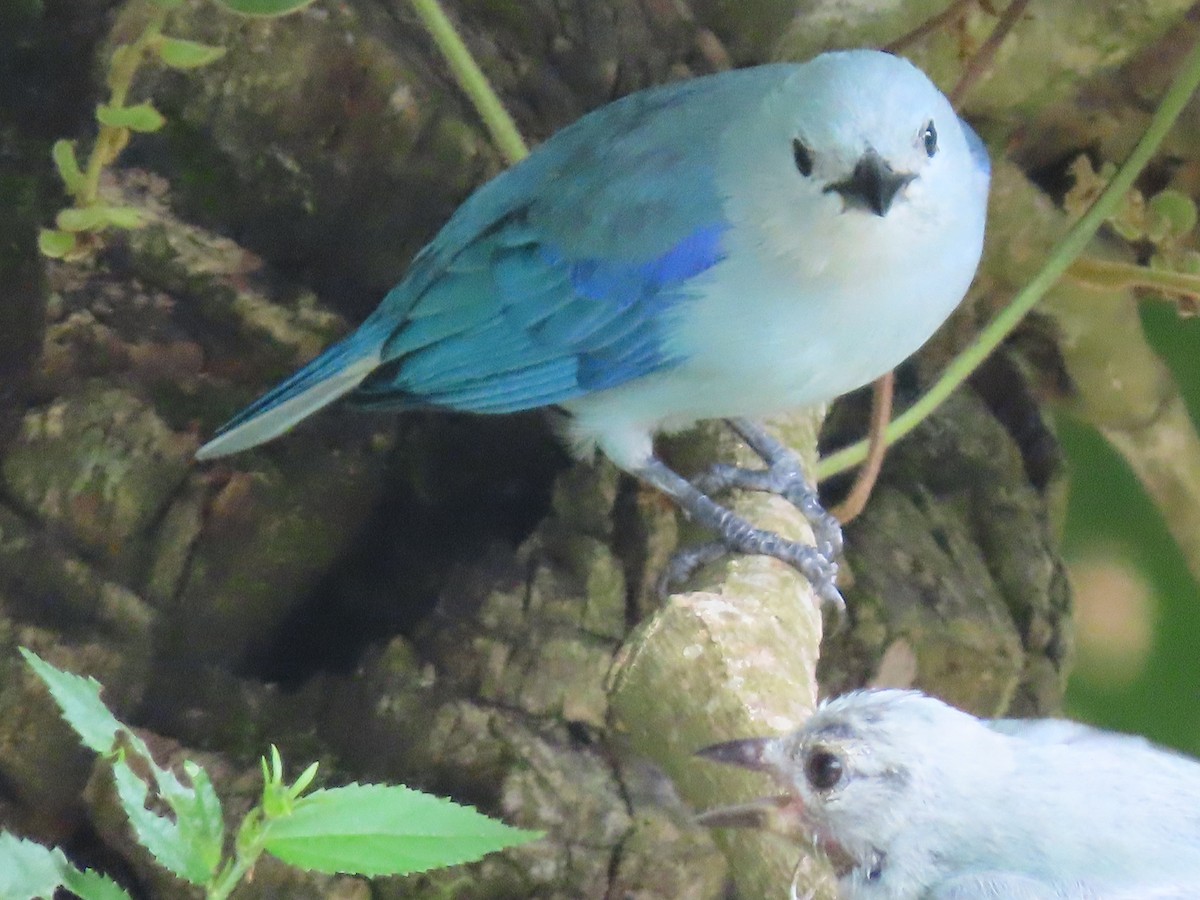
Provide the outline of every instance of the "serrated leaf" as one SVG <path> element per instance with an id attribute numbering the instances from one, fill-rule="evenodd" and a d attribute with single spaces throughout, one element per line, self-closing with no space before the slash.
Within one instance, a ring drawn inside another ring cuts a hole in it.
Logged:
<path id="1" fill-rule="evenodd" d="M 101 207 L 97 205 L 83 208 L 70 207 L 59 211 L 55 221 L 60 230 L 71 232 L 96 231 L 102 229 L 107 223 L 106 217 Z"/>
<path id="2" fill-rule="evenodd" d="M 55 891 L 62 883 L 62 871 L 68 864 L 61 850 L 48 848 L 40 844 L 19 838 L 9 833 L 0 833 L 0 897 L 16 900 L 32 900 L 37 897 L 52 900 Z"/>
<path id="3" fill-rule="evenodd" d="M 137 839 L 163 867 L 179 877 L 192 883 L 204 885 L 209 879 L 213 871 L 203 856 L 186 838 L 175 820 L 146 808 L 148 790 L 144 782 L 138 777 L 124 760 L 117 760 L 113 766 L 113 774 L 118 796 L 133 828 Z"/>
<path id="4" fill-rule="evenodd" d="M 106 876 L 92 870 L 81 870 L 69 865 L 62 885 L 83 900 L 132 900 L 130 894 Z"/>
<path id="5" fill-rule="evenodd" d="M 61 671 L 43 660 L 36 654 L 22 646 L 20 652 L 38 677 L 47 685 L 64 718 L 79 736 L 83 744 L 98 753 L 107 754 L 112 751 L 117 732 L 125 730 L 125 726 L 112 714 L 100 699 L 101 685 L 95 679 Z"/>
<path id="6" fill-rule="evenodd" d="M 175 829 L 170 839 L 187 848 L 187 859 L 177 863 L 194 875 L 203 869 L 205 880 L 215 872 L 221 861 L 224 839 L 224 824 L 220 802 L 206 772 L 194 762 L 185 761 L 183 765 L 191 783 L 190 787 L 183 784 L 170 769 L 163 768 L 156 763 L 143 743 L 135 743 L 122 734 L 122 745 L 137 755 L 149 769 L 158 795 L 169 806 L 174 818 L 165 820 Z M 137 785 L 127 784 L 129 802 L 136 813 L 144 809 L 147 792 L 145 784 L 139 780 Z"/>
<path id="7" fill-rule="evenodd" d="M 83 186 L 85 178 L 77 160 L 73 143 L 62 138 L 52 145 L 52 158 L 61 179 L 68 192 L 74 194 L 78 192 Z"/>
<path id="8" fill-rule="evenodd" d="M 156 45 L 156 50 L 163 63 L 173 68 L 184 70 L 197 68 L 210 64 L 225 55 L 226 48 L 183 39 L 163 36 Z"/>
<path id="9" fill-rule="evenodd" d="M 61 850 L 18 838 L 8 833 L 0 833 L 0 898 L 7 900 L 52 900 L 58 887 L 66 887 L 83 900 L 131 900 L 130 895 L 110 879 L 94 871 L 80 870 L 70 863 Z"/>
<path id="10" fill-rule="evenodd" d="M 311 4 L 315 0 L 218 0 L 223 5 L 235 12 L 249 16 L 263 16 L 272 17 L 285 15 L 300 9 Z"/>
<path id="11" fill-rule="evenodd" d="M 161 129 L 166 119 L 149 103 L 141 103 L 132 106 L 122 107 L 115 107 L 105 104 L 97 106 L 96 118 L 104 125 L 116 128 L 127 128 L 132 131 L 141 132 L 152 132 Z"/>
<path id="12" fill-rule="evenodd" d="M 184 762 L 184 769 L 193 787 L 164 795 L 175 813 L 181 830 L 210 873 L 215 873 L 221 861 L 224 842 L 224 821 L 220 801 L 206 771 L 197 764 L 189 760 Z M 155 765 L 156 778 L 161 770 Z"/>
<path id="13" fill-rule="evenodd" d="M 42 254 L 50 258 L 63 258 L 75 248 L 76 240 L 73 234 L 56 229 L 41 229 L 39 233 L 39 248 Z"/>
<path id="14" fill-rule="evenodd" d="M 412 873 L 476 860 L 489 853 L 537 839 L 541 834 L 513 828 L 453 802 L 401 786 L 354 784 L 339 788 L 318 790 L 298 800 L 289 816 L 266 823 L 264 846 L 266 851 L 291 864 L 318 872 L 356 874 L 369 876 Z"/>

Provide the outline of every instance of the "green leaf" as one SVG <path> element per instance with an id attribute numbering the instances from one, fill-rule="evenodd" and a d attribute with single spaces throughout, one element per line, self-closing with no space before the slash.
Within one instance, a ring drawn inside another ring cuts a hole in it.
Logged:
<path id="1" fill-rule="evenodd" d="M 106 104 L 98 105 L 95 116 L 104 125 L 116 128 L 126 128 L 138 132 L 152 132 L 161 129 L 165 123 L 165 118 L 149 103 L 141 103 L 133 106 L 115 107 Z"/>
<path id="2" fill-rule="evenodd" d="M 85 178 L 76 158 L 73 142 L 61 138 L 52 145 L 52 157 L 58 172 L 68 192 L 74 194 L 84 186 Z"/>
<path id="3" fill-rule="evenodd" d="M 132 900 L 131 896 L 115 882 L 100 873 L 90 870 L 79 870 L 72 866 L 67 869 L 62 885 L 75 894 L 83 900 Z"/>
<path id="4" fill-rule="evenodd" d="M 61 671 L 47 663 L 27 648 L 21 647 L 20 651 L 26 661 L 38 676 L 48 687 L 64 718 L 79 736 L 83 744 L 98 753 L 107 754 L 112 752 L 116 733 L 125 729 L 124 725 L 114 717 L 100 699 L 101 684 L 91 677 L 84 677 Z"/>
<path id="5" fill-rule="evenodd" d="M 122 758 L 113 764 L 113 773 L 118 795 L 139 843 L 146 847 L 160 864 L 177 876 L 194 884 L 204 885 L 212 876 L 212 869 L 208 864 L 205 853 L 190 843 L 177 822 L 169 817 L 145 808 L 149 789 Z"/>
<path id="6" fill-rule="evenodd" d="M 52 900 L 55 891 L 62 883 L 62 870 L 68 864 L 61 850 L 52 850 L 34 842 L 20 839 L 6 832 L 0 834 L 0 897 L 22 900 L 29 898 L 41 898 Z"/>
<path id="7" fill-rule="evenodd" d="M 1176 239 L 1190 232 L 1197 223 L 1198 216 L 1196 204 L 1188 195 L 1173 189 L 1166 189 L 1152 196 L 1147 204 L 1153 224 L 1150 235 L 1152 240 Z"/>
<path id="8" fill-rule="evenodd" d="M 220 803 L 206 773 L 196 763 L 183 763 L 192 787 L 184 786 L 172 772 L 155 764 L 146 744 L 111 714 L 99 699 L 99 682 L 58 670 L 27 649 L 21 648 L 22 655 L 50 690 L 64 716 L 86 746 L 106 756 L 119 749 L 118 757 L 113 763 L 113 775 L 119 797 L 139 841 L 171 872 L 195 884 L 205 884 L 220 865 L 225 832 Z M 173 819 L 146 808 L 149 790 L 125 760 L 126 753 L 139 757 L 152 773 L 159 794 L 175 814 Z M 0 899 L 10 895 L 0 890 Z"/>
<path id="9" fill-rule="evenodd" d="M 476 860 L 491 852 L 537 839 L 541 834 L 513 828 L 453 802 L 401 786 L 352 784 L 342 788 L 318 790 L 298 800 L 291 815 L 266 823 L 264 849 L 286 862 L 319 872 L 373 875 L 404 874 Z"/>
<path id="10" fill-rule="evenodd" d="M 249 16 L 282 16 L 300 9 L 311 4 L 314 0 L 218 0 L 225 6 L 232 11 Z"/>
<path id="11" fill-rule="evenodd" d="M 141 228 L 144 224 L 144 220 L 140 211 L 134 207 L 122 206 L 111 206 L 104 205 L 97 207 L 101 212 L 106 224 L 125 229 Z"/>
<path id="12" fill-rule="evenodd" d="M 97 231 L 105 227 L 107 220 L 103 210 L 99 205 L 82 208 L 71 207 L 61 210 L 56 217 L 56 223 L 60 230 L 70 232 Z"/>
<path id="13" fill-rule="evenodd" d="M 151 0 L 158 6 L 169 9 L 176 8 L 182 4 L 183 0 Z"/>
<path id="14" fill-rule="evenodd" d="M 135 775 L 123 758 L 114 765 L 114 776 L 122 803 L 142 843 L 172 872 L 194 883 L 204 883 L 215 873 L 221 862 L 224 839 L 224 824 L 220 802 L 206 772 L 194 762 L 186 761 L 182 764 L 192 786 L 185 786 L 173 773 L 154 762 L 144 743 L 128 740 L 122 734 L 122 743 L 148 767 L 159 797 L 171 810 L 173 819 L 145 809 L 148 791 L 144 782 Z"/>
<path id="15" fill-rule="evenodd" d="M 56 223 L 61 230 L 71 232 L 98 231 L 109 226 L 130 229 L 141 227 L 145 222 L 140 211 L 133 207 L 113 206 L 101 203 L 82 208 L 71 207 L 60 211 L 56 218 Z"/>
<path id="16" fill-rule="evenodd" d="M 39 248 L 43 255 L 56 259 L 64 257 L 75 248 L 76 240 L 74 234 L 56 229 L 41 229 L 39 235 Z"/>
<path id="17" fill-rule="evenodd" d="M 0 897 L 11 900 L 52 900 L 58 887 L 66 887 L 84 900 L 131 900 L 130 895 L 110 879 L 98 873 L 76 869 L 58 848 L 51 849 L 31 841 L 20 839 L 8 833 L 0 833 Z"/>
<path id="18" fill-rule="evenodd" d="M 161 60 L 170 67 L 183 70 L 197 68 L 210 64 L 225 55 L 226 47 L 214 46 L 188 40 L 163 36 L 155 46 Z"/>
<path id="19" fill-rule="evenodd" d="M 296 780 L 294 784 L 288 789 L 288 793 L 292 799 L 298 798 L 309 788 L 317 773 L 319 766 L 319 762 L 312 762 L 301 774 Z"/>
<path id="20" fill-rule="evenodd" d="M 182 765 L 192 785 L 191 789 L 172 786 L 170 791 L 164 790 L 162 780 L 159 781 L 160 791 L 175 813 L 180 828 L 210 873 L 215 873 L 221 862 L 224 843 L 224 820 L 220 801 L 206 771 L 196 763 L 186 759 Z M 163 770 L 155 766 L 156 779 Z M 173 785 L 179 785 L 178 781 L 172 778 Z"/>

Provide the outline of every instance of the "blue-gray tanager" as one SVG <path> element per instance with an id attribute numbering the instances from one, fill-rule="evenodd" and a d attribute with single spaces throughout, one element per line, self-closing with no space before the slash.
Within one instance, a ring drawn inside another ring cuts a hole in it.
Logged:
<path id="1" fill-rule="evenodd" d="M 927 77 L 906 61 L 879 51 L 825 53 L 805 64 L 773 64 L 642 90 L 597 110 L 552 137 L 520 163 L 479 188 L 414 260 L 407 275 L 358 329 L 235 417 L 196 456 L 207 460 L 271 440 L 339 397 L 369 409 L 434 408 L 492 414 L 552 406 L 566 413 L 565 437 L 581 455 L 598 449 L 615 464 L 673 497 L 694 519 L 716 531 L 729 549 L 774 555 L 800 568 L 825 598 L 840 602 L 833 580 L 841 533 L 806 486 L 796 457 L 745 420 L 825 401 L 871 381 L 913 353 L 959 304 L 981 254 L 989 172 L 986 150 Z M 769 465 L 765 472 L 723 470 L 700 486 L 739 486 L 778 491 L 808 514 L 818 535 L 818 551 L 753 527 L 664 465 L 653 451 L 653 434 L 721 417 L 737 417 L 737 428 Z"/>
<path id="2" fill-rule="evenodd" d="M 786 791 L 780 797 L 703 813 L 699 820 L 715 827 L 768 825 L 807 832 L 826 853 L 838 873 L 839 896 L 845 900 L 1174 900 L 1200 897 L 1200 762 L 1153 745 L 1141 738 L 1108 732 L 1064 720 L 981 720 L 916 691 L 878 690 L 851 693 L 823 704 L 801 729 L 784 737 L 726 742 L 700 751 L 702 757 L 769 773 Z"/>

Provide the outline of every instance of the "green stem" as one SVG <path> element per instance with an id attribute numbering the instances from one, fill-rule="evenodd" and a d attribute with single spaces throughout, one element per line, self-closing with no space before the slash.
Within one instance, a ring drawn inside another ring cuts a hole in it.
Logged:
<path id="1" fill-rule="evenodd" d="M 250 811 L 244 819 L 235 843 L 236 856 L 206 887 L 205 896 L 206 900 L 226 900 L 256 863 L 262 854 L 266 836 L 266 826 L 260 807 Z"/>
<path id="2" fill-rule="evenodd" d="M 514 164 L 528 155 L 528 150 L 519 131 L 485 76 L 440 6 L 437 0 L 411 0 L 412 5 L 447 61 L 458 83 L 474 105 L 498 148 L 510 164 Z"/>
<path id="3" fill-rule="evenodd" d="M 890 424 L 884 436 L 889 445 L 910 432 L 948 398 L 1006 338 L 1079 256 L 1107 218 L 1112 215 L 1128 190 L 1149 161 L 1200 83 L 1200 42 L 1196 43 L 1181 66 L 1178 74 L 1162 99 L 1144 134 L 1128 158 L 1092 205 L 1059 242 L 1041 269 L 981 334 L 951 362 L 937 382 L 912 406 Z M 819 480 L 859 465 L 867 456 L 867 441 L 860 441 L 821 460 L 816 473 Z"/>
<path id="4" fill-rule="evenodd" d="M 1186 295 L 1193 298 L 1200 298 L 1200 275 L 1170 270 L 1158 269 L 1126 262 L 1103 260 L 1084 257 L 1075 261 L 1067 271 L 1068 276 L 1083 283 L 1113 290 L 1145 288 Z"/>
<path id="5" fill-rule="evenodd" d="M 161 37 L 168 12 L 166 7 L 152 4 L 150 16 L 142 32 L 132 44 L 117 48 L 120 55 L 115 58 L 107 79 L 110 89 L 109 106 L 120 109 L 124 106 L 137 71 L 148 48 Z M 112 162 L 119 153 L 128 137 L 127 129 L 101 125 L 87 162 L 84 174 L 84 182 L 77 195 L 76 206 L 81 209 L 97 203 L 100 177 L 105 165 Z"/>

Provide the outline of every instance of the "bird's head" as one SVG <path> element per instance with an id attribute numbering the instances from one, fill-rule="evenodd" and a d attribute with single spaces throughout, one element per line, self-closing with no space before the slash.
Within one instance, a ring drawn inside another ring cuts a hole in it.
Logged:
<path id="1" fill-rule="evenodd" d="M 739 131 L 727 139 L 728 156 L 740 155 L 749 165 L 751 149 L 761 162 L 748 184 L 748 207 L 768 216 L 767 227 L 793 246 L 803 248 L 808 259 L 821 259 L 820 248 L 875 242 L 875 249 L 886 255 L 891 246 L 899 256 L 911 252 L 906 244 L 975 232 L 981 242 L 989 169 L 986 149 L 928 77 L 905 59 L 878 51 L 860 50 L 826 53 L 795 69 L 768 99 L 750 134 Z M 893 243 L 879 244 L 881 236 Z"/>
<path id="2" fill-rule="evenodd" d="M 699 750 L 702 758 L 769 774 L 784 793 L 745 804 L 714 809 L 701 814 L 698 821 L 713 827 L 753 827 L 808 834 L 821 847 L 841 876 L 853 871 L 868 880 L 882 876 L 898 835 L 919 827 L 938 814 L 938 804 L 951 799 L 959 785 L 946 782 L 945 774 L 953 768 L 946 755 L 968 754 L 996 738 L 978 719 L 915 691 L 858 691 L 823 704 L 798 732 L 775 738 L 736 740 Z"/>

